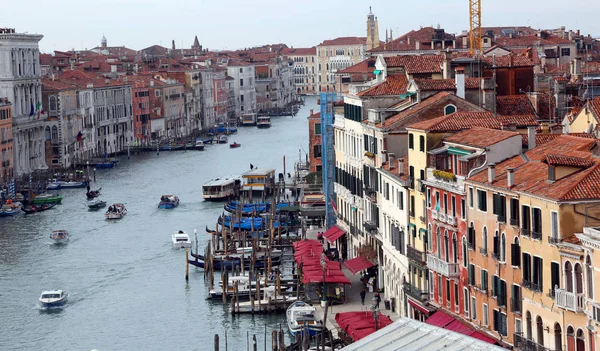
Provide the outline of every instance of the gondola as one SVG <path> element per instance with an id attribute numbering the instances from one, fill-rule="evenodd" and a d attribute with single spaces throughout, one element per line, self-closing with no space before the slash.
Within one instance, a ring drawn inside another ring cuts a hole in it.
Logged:
<path id="1" fill-rule="evenodd" d="M 88 199 L 89 200 L 93 199 L 99 196 L 100 196 L 100 190 L 103 188 L 100 188 L 96 190 L 91 190 L 86 193 L 86 195 Z"/>
<path id="2" fill-rule="evenodd" d="M 46 203 L 39 206 L 34 205 L 23 207 L 20 209 L 27 214 L 42 212 L 52 208 L 57 204 L 55 203 Z"/>
<path id="3" fill-rule="evenodd" d="M 230 148 L 238 148 L 242 145 L 236 142 L 235 142 L 230 144 Z"/>
<path id="4" fill-rule="evenodd" d="M 216 233 L 216 230 L 212 230 L 207 227 L 209 226 L 206 226 L 206 230 L 207 234 L 212 234 Z"/>

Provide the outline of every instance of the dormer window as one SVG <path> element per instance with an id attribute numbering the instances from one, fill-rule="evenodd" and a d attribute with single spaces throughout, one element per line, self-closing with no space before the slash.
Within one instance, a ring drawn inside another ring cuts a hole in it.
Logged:
<path id="1" fill-rule="evenodd" d="M 555 181 L 555 167 L 553 166 L 549 166 L 548 169 L 548 180 L 553 181 Z"/>
<path id="2" fill-rule="evenodd" d="M 448 115 L 456 112 L 456 106 L 449 104 L 444 107 L 444 115 Z"/>

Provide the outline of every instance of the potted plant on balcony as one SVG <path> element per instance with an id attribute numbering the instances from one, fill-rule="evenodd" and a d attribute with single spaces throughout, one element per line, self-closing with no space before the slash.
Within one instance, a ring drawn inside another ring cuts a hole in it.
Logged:
<path id="1" fill-rule="evenodd" d="M 375 154 L 369 151 L 365 151 L 364 155 L 370 158 L 375 158 Z"/>
<path id="2" fill-rule="evenodd" d="M 446 171 L 437 170 L 433 170 L 433 176 L 438 179 L 448 181 L 454 181 L 456 180 L 456 176 L 454 173 Z"/>

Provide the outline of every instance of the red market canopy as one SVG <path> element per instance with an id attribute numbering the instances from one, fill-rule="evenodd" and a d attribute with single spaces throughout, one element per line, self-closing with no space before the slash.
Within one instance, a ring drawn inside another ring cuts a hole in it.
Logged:
<path id="1" fill-rule="evenodd" d="M 324 245 L 317 240 L 302 240 L 293 243 L 293 248 L 296 250 L 302 247 L 311 246 L 318 246 L 322 247 Z"/>
<path id="2" fill-rule="evenodd" d="M 329 229 L 324 233 L 324 237 L 326 238 L 329 243 L 333 243 L 338 239 L 346 233 L 342 230 L 342 229 L 335 225 Z"/>
<path id="3" fill-rule="evenodd" d="M 376 331 L 374 318 L 372 312 L 362 311 L 358 312 L 353 312 L 337 313 L 335 319 L 337 323 L 343 331 L 355 341 L 359 340 L 371 334 Z M 378 312 L 378 320 L 377 329 L 380 329 L 389 325 L 392 324 L 391 319 L 380 312 Z"/>
<path id="4" fill-rule="evenodd" d="M 498 342 L 496 340 L 474 329 L 470 326 L 461 322 L 455 318 L 444 312 L 440 310 L 431 315 L 425 322 L 425 323 L 429 324 L 466 335 L 492 344 L 496 344 Z"/>
<path id="5" fill-rule="evenodd" d="M 329 275 L 329 274 L 325 276 L 325 283 L 338 284 L 342 284 L 351 285 L 350 281 L 342 272 L 342 275 Z M 303 283 L 306 284 L 319 283 L 323 283 L 323 277 L 322 273 L 314 275 L 309 275 L 305 274 L 303 277 Z"/>
<path id="6" fill-rule="evenodd" d="M 353 274 L 355 274 L 361 271 L 369 268 L 375 265 L 375 264 L 365 258 L 361 256 L 345 261 L 344 264 Z"/>

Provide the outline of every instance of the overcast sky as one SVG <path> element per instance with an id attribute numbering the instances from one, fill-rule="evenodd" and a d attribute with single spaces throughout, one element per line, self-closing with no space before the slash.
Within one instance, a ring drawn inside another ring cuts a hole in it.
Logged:
<path id="1" fill-rule="evenodd" d="M 370 4 L 379 21 L 380 39 L 385 39 L 385 28 L 393 28 L 394 37 L 422 26 L 439 26 L 454 34 L 468 28 L 468 0 L 426 0 L 422 1 L 362 0 L 169 0 L 158 1 L 138 0 L 60 0 L 50 1 L 30 0 L 5 2 L 0 13 L 0 27 L 13 27 L 19 32 L 37 33 L 45 35 L 39 46 L 44 53 L 55 50 L 84 49 L 99 46 L 102 35 L 106 36 L 109 46 L 126 46 L 137 50 L 156 44 L 170 47 L 173 39 L 178 47 L 190 47 L 196 34 L 202 46 L 211 49 L 234 49 L 270 43 L 283 43 L 295 47 L 309 47 L 339 36 L 366 36 L 366 18 Z M 587 0 L 482 0 L 482 22 L 484 26 L 506 26 L 527 25 L 537 28 L 553 28 L 565 26 L 569 29 L 581 29 L 583 33 L 600 34 L 595 16 L 600 12 L 600 2 Z"/>

